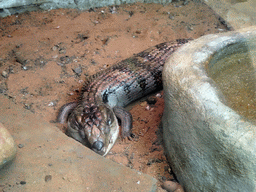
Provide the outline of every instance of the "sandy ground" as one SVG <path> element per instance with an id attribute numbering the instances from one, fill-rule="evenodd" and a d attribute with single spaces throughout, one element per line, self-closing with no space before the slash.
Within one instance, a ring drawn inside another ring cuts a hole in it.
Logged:
<path id="1" fill-rule="evenodd" d="M 58 110 L 63 104 L 76 100 L 85 79 L 89 76 L 139 52 L 159 43 L 180 38 L 197 38 L 203 35 L 228 31 L 214 12 L 205 5 L 188 1 L 185 6 L 182 0 L 165 6 L 154 4 L 135 4 L 91 9 L 87 11 L 67 10 L 62 9 L 20 14 L 0 19 L 0 74 L 0 93 L 6 95 L 18 105 L 20 105 L 41 117 L 41 118 L 58 126 L 64 130 L 64 128 L 56 123 L 56 118 Z M 164 104 L 162 92 L 150 96 L 156 100 L 155 104 L 149 106 L 145 99 L 138 102 L 128 107 L 133 116 L 133 132 L 138 137 L 133 141 L 126 141 L 118 140 L 111 152 L 106 157 L 126 166 L 133 168 L 153 176 L 160 181 L 173 179 L 173 175 L 164 155 L 162 144 L 160 123 Z"/>

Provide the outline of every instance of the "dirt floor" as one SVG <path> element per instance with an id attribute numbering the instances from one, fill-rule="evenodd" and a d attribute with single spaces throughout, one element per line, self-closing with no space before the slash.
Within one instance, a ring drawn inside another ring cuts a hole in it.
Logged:
<path id="1" fill-rule="evenodd" d="M 15 15 L 0 19 L 0 93 L 6 95 L 17 104 L 38 115 L 43 119 L 56 125 L 63 129 L 56 121 L 57 112 L 63 104 L 76 100 L 85 79 L 89 76 L 139 52 L 159 43 L 180 38 L 197 38 L 203 35 L 228 31 L 220 18 L 209 8 L 205 5 L 189 1 L 180 1 L 164 6 L 156 4 L 144 4 L 140 3 L 91 9 L 87 11 L 82 11 L 70 9 L 65 9 L 34 12 Z M 129 107 L 134 120 L 133 125 L 133 133 L 138 136 L 134 141 L 126 141 L 118 140 L 111 152 L 106 157 L 116 162 L 148 174 L 161 181 L 173 179 L 173 175 L 164 155 L 162 144 L 160 124 L 164 106 L 163 96 L 161 92 L 150 97 L 156 99 L 157 103 L 149 105 L 145 99 Z"/>

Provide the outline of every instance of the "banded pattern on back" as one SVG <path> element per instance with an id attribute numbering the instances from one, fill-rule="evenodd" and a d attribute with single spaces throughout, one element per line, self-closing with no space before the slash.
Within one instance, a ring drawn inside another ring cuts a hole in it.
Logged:
<path id="1" fill-rule="evenodd" d="M 96 102 L 94 103 L 102 102 L 109 105 L 110 107 L 119 106 L 123 107 L 127 105 L 133 101 L 138 99 L 148 94 L 153 91 L 160 90 L 162 87 L 162 72 L 163 66 L 167 58 L 181 45 L 187 42 L 187 39 L 180 39 L 175 42 L 166 42 L 150 48 L 131 57 L 118 63 L 110 68 L 104 71 L 97 74 L 84 86 L 80 100 L 81 99 L 84 103 L 87 99 L 88 102 Z"/>

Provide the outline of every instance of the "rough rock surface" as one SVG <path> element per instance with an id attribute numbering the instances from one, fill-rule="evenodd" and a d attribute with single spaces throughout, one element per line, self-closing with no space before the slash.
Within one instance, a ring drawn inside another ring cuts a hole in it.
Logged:
<path id="1" fill-rule="evenodd" d="M 245 46 L 252 41 L 249 37 L 256 37 L 256 27 L 251 28 L 242 30 L 235 32 L 231 32 L 204 36 L 186 45 L 173 54 L 166 64 L 163 75 L 165 100 L 165 106 L 163 119 L 164 139 L 170 162 L 172 168 L 176 174 L 179 182 L 183 185 L 186 191 L 211 191 L 220 192 L 238 191 L 245 192 L 255 191 L 256 183 L 256 142 L 255 125 L 249 122 L 236 111 L 230 108 L 223 102 L 223 98 L 219 88 L 207 74 L 207 69 L 212 70 L 215 63 L 210 61 L 211 55 L 222 57 L 230 57 L 230 54 L 238 49 L 232 49 L 232 45 L 237 45 L 241 43 Z"/>
<path id="2" fill-rule="evenodd" d="M 0 123 L 0 169 L 6 164 L 12 160 L 15 156 L 16 152 L 16 146 L 14 141 L 11 135 L 8 131 L 3 125 L 4 124 Z"/>
<path id="3" fill-rule="evenodd" d="M 102 7 L 112 5 L 118 5 L 126 3 L 133 3 L 137 2 L 150 3 L 159 3 L 164 4 L 172 2 L 172 0 L 107 0 L 101 1 L 79 0 L 64 0 L 66 1 L 60 0 L 24 0 L 23 1 L 17 0 L 0 0 L 0 17 L 3 17 L 17 13 L 21 13 L 27 11 L 34 11 L 40 9 L 44 10 L 48 10 L 60 8 L 76 8 L 82 10 L 91 9 L 89 8 L 98 7 Z"/>

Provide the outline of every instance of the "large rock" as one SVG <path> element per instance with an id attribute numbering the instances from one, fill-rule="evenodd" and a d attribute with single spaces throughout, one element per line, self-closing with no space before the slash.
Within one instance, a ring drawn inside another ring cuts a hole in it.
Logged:
<path id="1" fill-rule="evenodd" d="M 0 17 L 4 17 L 12 14 L 25 12 L 26 11 L 34 11 L 39 9 L 48 10 L 60 8 L 76 8 L 82 10 L 84 10 L 96 7 L 102 7 L 112 5 L 118 5 L 126 3 L 133 3 L 137 2 L 150 3 L 159 3 L 164 4 L 172 2 L 172 0 L 107 0 L 101 1 L 103 0 L 93 0 L 95 1 L 87 0 L 64 0 L 66 1 L 60 0 L 39 0 L 41 1 L 35 0 L 0 0 Z"/>
<path id="2" fill-rule="evenodd" d="M 255 67 L 256 51 L 256 27 L 253 27 L 235 32 L 231 32 L 204 36 L 184 46 L 175 53 L 172 56 L 166 63 L 163 74 L 165 101 L 165 108 L 163 117 L 164 139 L 167 151 L 169 161 L 173 170 L 176 174 L 179 181 L 184 187 L 186 191 L 223 192 L 237 191 L 244 192 L 256 191 L 256 126 L 242 116 L 243 112 L 236 109 L 231 109 L 230 98 L 236 99 L 236 95 L 231 95 L 234 93 L 239 94 L 238 103 L 248 99 L 249 92 L 254 93 L 250 99 L 255 99 L 256 88 Z M 231 75 L 229 73 L 219 82 L 214 81 L 212 77 L 218 78 L 224 70 L 234 69 Z M 245 59 L 238 57 L 243 55 L 250 56 L 251 61 L 243 64 L 241 61 Z M 254 115 L 254 119 L 250 116 L 251 120 L 255 120 L 255 104 L 251 111 Z M 245 104 L 244 108 L 249 111 L 249 105 Z M 236 88 L 243 90 L 240 94 L 236 89 Z M 233 80 L 237 78 L 234 74 L 238 75 L 240 79 Z M 226 90 L 225 94 L 220 90 Z M 228 58 L 235 59 L 230 61 Z M 236 65 L 235 69 L 232 65 Z M 240 70 L 238 74 L 236 70 Z"/>
<path id="3" fill-rule="evenodd" d="M 8 131 L 3 125 L 4 124 L 0 123 L 0 169 L 6 164 L 12 160 L 15 156 L 16 152 L 16 146 L 14 141 L 12 137 Z"/>

